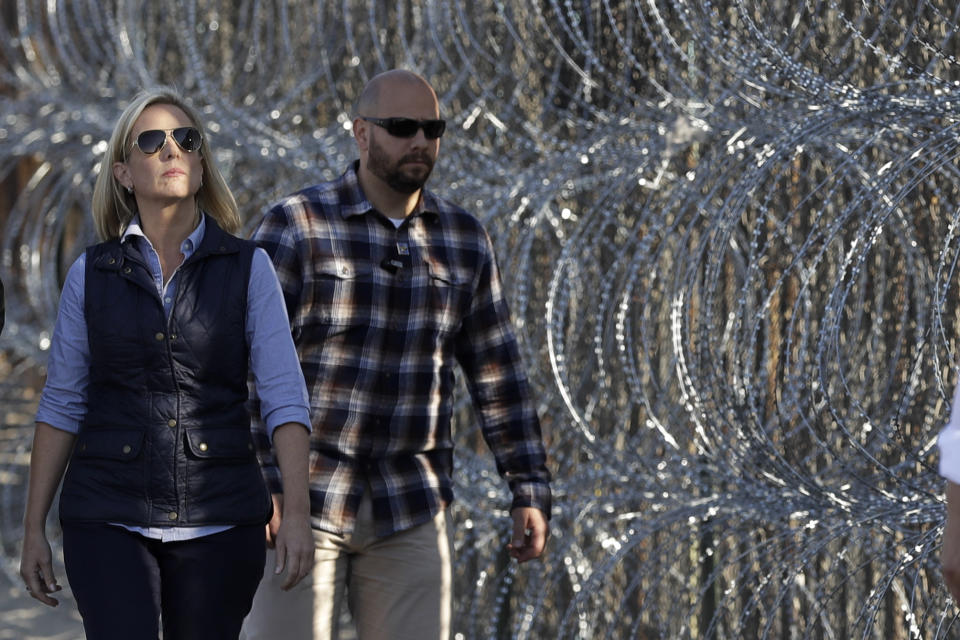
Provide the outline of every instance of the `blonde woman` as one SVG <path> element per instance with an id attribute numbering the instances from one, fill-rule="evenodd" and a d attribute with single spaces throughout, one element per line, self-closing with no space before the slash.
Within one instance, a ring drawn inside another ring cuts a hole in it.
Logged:
<path id="1" fill-rule="evenodd" d="M 48 367 L 48 377 L 37 412 L 20 571 L 27 590 L 42 603 L 55 607 L 58 589 L 44 524 L 59 482 L 64 479 L 59 508 L 66 572 L 89 640 L 159 638 L 161 625 L 164 639 L 236 639 L 263 572 L 264 530 L 273 508 L 255 456 L 246 407 L 248 370 L 252 372 L 282 472 L 284 488 L 283 523 L 275 538 L 277 574 L 284 572 L 287 589 L 308 573 L 314 558 L 308 511 L 307 468 L 309 406 L 276 275 L 267 254 L 233 235 L 241 226 L 234 199 L 216 166 L 199 116 L 174 90 L 161 88 L 141 92 L 122 113 L 113 131 L 94 191 L 92 210 L 101 243 L 90 247 L 70 268 L 62 293 Z"/>

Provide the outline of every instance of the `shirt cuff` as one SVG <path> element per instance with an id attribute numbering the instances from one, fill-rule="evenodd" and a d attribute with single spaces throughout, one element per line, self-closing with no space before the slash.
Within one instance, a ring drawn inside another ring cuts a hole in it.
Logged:
<path id="1" fill-rule="evenodd" d="M 522 483 L 517 483 L 511 488 L 513 493 L 513 498 L 511 506 L 511 510 L 522 507 L 532 507 L 541 510 L 545 515 L 548 520 L 551 518 L 552 502 L 551 490 L 549 484 L 538 482 L 524 482 Z"/>
<path id="2" fill-rule="evenodd" d="M 74 434 L 79 433 L 80 427 L 80 422 L 70 417 L 45 407 L 41 404 L 38 408 L 35 419 L 38 422 L 43 422 L 59 430 Z"/>
<path id="3" fill-rule="evenodd" d="M 309 410 L 305 407 L 288 406 L 275 409 L 266 416 L 264 416 L 264 420 L 271 443 L 275 429 L 280 426 L 289 422 L 295 422 L 303 425 L 307 428 L 308 432 L 312 431 Z"/>

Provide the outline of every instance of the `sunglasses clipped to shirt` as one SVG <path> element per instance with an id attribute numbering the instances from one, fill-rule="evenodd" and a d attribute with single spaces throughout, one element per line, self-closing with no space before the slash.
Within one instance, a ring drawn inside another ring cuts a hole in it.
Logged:
<path id="1" fill-rule="evenodd" d="M 402 138 L 409 138 L 414 137 L 419 129 L 423 129 L 425 138 L 433 140 L 441 137 L 445 130 L 446 123 L 443 119 L 418 120 L 400 117 L 380 118 L 360 116 L 361 119 L 384 128 L 392 136 Z"/>
<path id="2" fill-rule="evenodd" d="M 202 141 L 200 132 L 195 127 L 181 127 L 170 130 L 147 130 L 140 133 L 134 142 L 134 146 L 138 147 L 146 156 L 159 152 L 166 144 L 168 132 L 179 147 L 186 152 L 194 152 L 200 149 Z"/>

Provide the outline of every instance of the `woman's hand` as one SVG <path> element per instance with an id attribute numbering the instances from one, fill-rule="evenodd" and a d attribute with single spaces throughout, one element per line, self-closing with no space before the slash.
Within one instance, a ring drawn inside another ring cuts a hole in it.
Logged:
<path id="1" fill-rule="evenodd" d="M 286 569 L 287 577 L 281 587 L 284 590 L 289 590 L 302 580 L 312 569 L 314 562 L 314 541 L 309 516 L 305 514 L 284 514 L 275 538 L 276 564 L 275 573 L 279 574 Z"/>
<path id="2" fill-rule="evenodd" d="M 303 424 L 291 422 L 278 426 L 274 431 L 273 444 L 276 451 L 283 485 L 283 495 L 274 497 L 275 515 L 268 527 L 268 540 L 273 533 L 277 562 L 275 569 L 276 574 L 287 571 L 287 578 L 281 588 L 286 591 L 297 584 L 312 568 L 314 561 L 314 543 L 310 520 L 310 506 L 308 484 L 309 431 Z M 276 512 L 283 512 L 276 527 Z"/>
<path id="3" fill-rule="evenodd" d="M 51 549 L 45 533 L 45 523 L 56 489 L 62 477 L 76 437 L 71 433 L 57 429 L 44 422 L 37 422 L 33 440 L 24 524 L 24 532 L 21 556 L 20 574 L 30 595 L 48 606 L 57 606 L 58 601 L 48 595 L 61 590 L 54 575 Z"/>
<path id="4" fill-rule="evenodd" d="M 57 582 L 53 569 L 51 548 L 44 532 L 42 531 L 26 532 L 23 542 L 20 569 L 20 574 L 24 581 L 27 591 L 32 597 L 49 606 L 55 607 L 59 604 L 58 600 L 48 595 L 61 590 L 61 586 Z"/>

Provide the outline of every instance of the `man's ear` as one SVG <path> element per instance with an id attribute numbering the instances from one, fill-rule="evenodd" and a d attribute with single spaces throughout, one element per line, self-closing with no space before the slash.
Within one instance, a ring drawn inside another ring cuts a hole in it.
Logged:
<path id="1" fill-rule="evenodd" d="M 359 149 L 364 152 L 367 150 L 369 143 L 369 132 L 368 123 L 361 118 L 358 117 L 354 119 L 352 124 L 353 132 L 355 138 Z"/>

